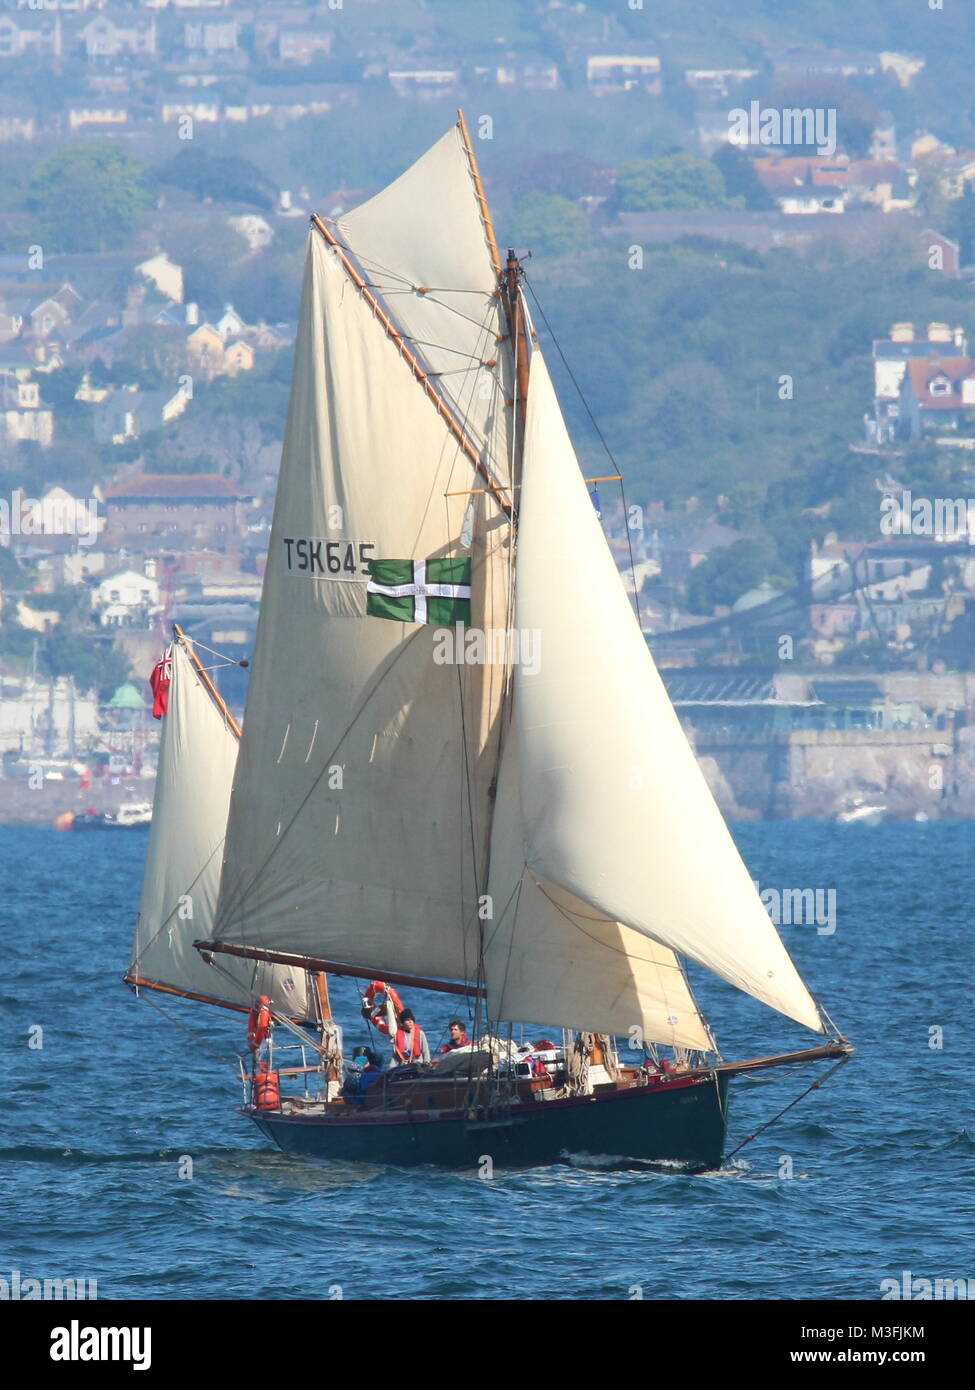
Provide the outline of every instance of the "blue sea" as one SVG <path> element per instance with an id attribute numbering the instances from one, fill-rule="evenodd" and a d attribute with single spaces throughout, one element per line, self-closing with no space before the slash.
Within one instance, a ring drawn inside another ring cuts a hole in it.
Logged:
<path id="1" fill-rule="evenodd" d="M 146 838 L 137 834 L 61 834 L 49 829 L 0 827 L 0 914 L 5 948 L 0 991 L 5 1102 L 0 1111 L 0 1277 L 95 1279 L 102 1299 L 629 1299 L 880 1299 L 884 1279 L 972 1277 L 973 1269 L 973 876 L 975 825 L 963 822 L 869 827 L 779 823 L 735 827 L 745 860 L 763 888 L 836 891 L 832 922 L 781 926 L 782 935 L 810 986 L 858 1050 L 853 1060 L 719 1170 L 701 1175 L 564 1166 L 479 1177 L 476 1172 L 329 1164 L 274 1152 L 242 1114 L 234 1057 L 246 1044 L 243 1018 L 204 1006 L 162 1000 L 165 1015 L 124 987 Z M 696 969 L 692 980 L 727 1059 L 809 1046 L 812 1035 Z M 734 1082 L 728 1148 L 762 1125 L 822 1072 L 809 1069 Z M 434 1042 L 450 1014 L 450 1000 L 416 994 L 410 1000 Z M 336 980 L 332 1003 L 347 1025 L 347 1047 L 359 1040 L 354 985 Z"/>

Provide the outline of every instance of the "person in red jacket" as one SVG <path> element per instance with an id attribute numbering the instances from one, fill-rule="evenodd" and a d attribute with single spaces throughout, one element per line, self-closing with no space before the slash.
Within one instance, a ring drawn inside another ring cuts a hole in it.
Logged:
<path id="1" fill-rule="evenodd" d="M 449 1023 L 449 1041 L 440 1048 L 442 1054 L 470 1045 L 470 1040 L 462 1023 L 455 1019 Z"/>

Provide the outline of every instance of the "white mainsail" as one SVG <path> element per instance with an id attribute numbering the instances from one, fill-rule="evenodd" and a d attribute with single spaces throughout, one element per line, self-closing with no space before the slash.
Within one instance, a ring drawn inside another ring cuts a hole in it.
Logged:
<path id="1" fill-rule="evenodd" d="M 171 648 L 172 670 L 167 711 L 163 718 L 155 794 L 132 962 L 127 979 L 250 1008 L 255 997 L 266 993 L 277 1010 L 305 1018 L 309 1005 L 305 971 L 222 956 L 210 967 L 194 948 L 193 941 L 209 935 L 213 920 L 220 874 L 221 855 L 238 740 L 198 678 L 180 642 Z"/>
<path id="2" fill-rule="evenodd" d="M 484 876 L 493 759 L 486 752 L 502 682 L 487 699 L 484 668 L 434 662 L 432 628 L 365 617 L 368 560 L 471 555 L 476 621 L 505 625 L 508 527 L 493 495 L 479 496 L 470 551 L 461 542 L 473 488 L 483 480 L 370 303 L 318 230 L 310 234 L 289 414 L 240 757 L 233 791 L 215 936 L 224 942 L 302 953 L 373 969 L 471 981 L 479 968 L 477 895 Z M 506 448 L 491 456 L 491 438 L 504 434 L 506 410 L 501 367 L 481 367 L 480 343 L 498 360 L 499 313 L 491 258 L 463 148 L 452 135 L 380 198 L 346 219 L 378 262 L 391 255 L 379 231 L 393 214 L 410 256 L 409 275 L 432 293 L 415 295 L 400 280 L 396 316 L 426 338 L 423 352 L 450 366 L 449 389 L 477 450 L 506 483 Z M 432 288 L 445 286 L 444 250 L 452 283 L 476 299 L 477 319 L 433 301 Z M 446 236 L 441 206 L 444 199 L 458 222 Z M 466 197 L 470 216 L 456 212 Z"/>
<path id="3" fill-rule="evenodd" d="M 771 922 L 704 779 L 638 627 L 586 489 L 544 361 L 537 351 L 532 360 L 518 534 L 515 611 L 517 628 L 535 633 L 540 669 L 514 668 L 513 725 L 505 737 L 517 743 L 520 804 L 497 805 L 496 819 L 521 814 L 523 864 L 535 878 L 554 884 L 609 917 L 696 961 L 724 979 L 809 1028 L 824 1032 L 818 1011 Z"/>

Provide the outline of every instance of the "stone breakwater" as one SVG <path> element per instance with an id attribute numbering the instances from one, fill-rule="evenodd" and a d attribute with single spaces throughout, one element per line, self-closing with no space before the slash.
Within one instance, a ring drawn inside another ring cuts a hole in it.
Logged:
<path id="1" fill-rule="evenodd" d="M 889 819 L 912 819 L 924 815 L 930 819 L 975 818 L 975 725 L 956 730 L 797 730 L 782 734 L 747 735 L 697 732 L 691 735 L 708 782 L 724 813 L 736 819 L 832 819 L 859 803 L 883 806 Z"/>
<path id="2" fill-rule="evenodd" d="M 152 801 L 156 779 L 128 776 L 116 779 L 94 779 L 87 788 L 82 788 L 78 778 L 66 778 L 62 781 L 45 781 L 42 786 L 32 787 L 27 778 L 0 778 L 0 825 L 53 825 L 59 816 L 69 812 L 78 813 L 93 808 L 98 811 L 115 811 L 123 803 Z"/>

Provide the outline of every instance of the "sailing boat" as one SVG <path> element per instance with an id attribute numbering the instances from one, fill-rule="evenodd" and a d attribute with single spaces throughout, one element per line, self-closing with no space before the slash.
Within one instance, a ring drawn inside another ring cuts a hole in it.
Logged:
<path id="1" fill-rule="evenodd" d="M 825 1020 L 780 941 L 700 772 L 638 626 L 577 462 L 529 315 L 518 258 L 500 255 L 468 132 L 461 113 L 457 124 L 391 186 L 337 222 L 311 218 L 289 413 L 241 741 L 186 638 L 178 634 L 131 983 L 252 1011 L 244 1111 L 284 1151 L 385 1162 L 548 1164 L 580 1152 L 709 1168 L 722 1160 L 731 1076 L 792 1063 L 847 1059 L 853 1048 Z M 467 998 L 475 1041 L 438 1061 L 392 1067 L 362 1096 L 341 1085 L 346 1063 L 328 994 L 327 976 L 351 976 L 382 1003 L 406 986 Z M 686 957 L 828 1040 L 798 1052 L 725 1063 L 688 985 Z M 558 1035 L 516 1044 L 515 1023 Z M 620 1060 L 618 1037 L 637 1049 L 638 1063 Z M 286 1066 L 286 1047 L 301 1049 L 300 1064 Z"/>

